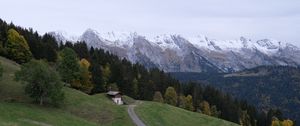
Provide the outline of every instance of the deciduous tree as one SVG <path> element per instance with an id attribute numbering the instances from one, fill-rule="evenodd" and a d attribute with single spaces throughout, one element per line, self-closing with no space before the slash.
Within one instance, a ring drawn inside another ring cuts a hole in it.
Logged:
<path id="1" fill-rule="evenodd" d="M 202 113 L 207 115 L 211 115 L 211 113 L 210 106 L 208 102 L 204 100 L 204 102 L 203 100 L 200 104 L 200 108 Z"/>
<path id="2" fill-rule="evenodd" d="M 6 48 L 8 57 L 13 60 L 19 63 L 23 63 L 28 62 L 32 57 L 32 53 L 31 55 L 30 49 L 27 43 L 27 42 L 24 37 L 19 34 L 16 30 L 12 29 L 11 28 L 8 32 L 7 40 L 7 44 Z"/>
<path id="3" fill-rule="evenodd" d="M 273 117 L 272 120 L 271 126 L 293 126 L 294 125 L 293 121 L 288 119 L 284 120 L 282 120 L 282 121 L 277 118 L 278 117 Z"/>
<path id="4" fill-rule="evenodd" d="M 292 120 L 286 119 L 288 120 L 283 120 L 282 122 L 282 126 L 293 126 L 294 124 Z"/>
<path id="5" fill-rule="evenodd" d="M 178 99 L 178 106 L 181 108 L 185 109 L 186 108 L 187 100 L 186 102 L 186 97 L 184 95 L 180 95 Z"/>
<path id="6" fill-rule="evenodd" d="M 25 83 L 25 93 L 27 94 L 37 102 L 41 105 L 43 105 L 45 101 L 49 99 L 52 104 L 57 105 L 62 102 L 64 98 L 64 94 L 62 90 L 63 85 L 60 81 L 60 78 L 57 72 L 48 66 L 44 61 L 33 60 L 23 65 L 22 65 L 20 71 L 16 72 L 15 77 L 16 75 L 16 80 L 21 81 L 24 85 Z"/>
<path id="7" fill-rule="evenodd" d="M 153 97 L 153 101 L 163 103 L 164 101 L 163 97 L 162 96 L 161 92 L 157 91 L 156 91 Z"/>
<path id="8" fill-rule="evenodd" d="M 185 109 L 192 111 L 194 111 L 193 103 L 193 99 L 191 95 L 188 95 L 186 98 L 186 102 Z"/>
<path id="9" fill-rule="evenodd" d="M 177 102 L 177 95 L 176 90 L 172 87 L 168 87 L 166 90 L 164 97 L 165 97 L 165 101 L 166 103 L 171 105 L 176 106 Z"/>
<path id="10" fill-rule="evenodd" d="M 85 59 L 81 59 L 80 64 L 80 82 L 81 84 L 80 89 L 85 92 L 87 93 L 91 93 L 90 92 L 93 87 L 91 86 L 93 86 L 91 80 L 92 76 L 90 70 L 89 72 L 90 63 Z"/>
<path id="11" fill-rule="evenodd" d="M 251 123 L 249 113 L 248 115 L 247 111 L 241 111 L 240 118 L 240 122 L 241 126 L 251 126 Z"/>

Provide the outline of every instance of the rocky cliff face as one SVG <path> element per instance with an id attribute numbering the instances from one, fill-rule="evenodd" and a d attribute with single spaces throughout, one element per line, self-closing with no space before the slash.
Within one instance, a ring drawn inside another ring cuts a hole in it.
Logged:
<path id="1" fill-rule="evenodd" d="M 156 67 L 168 72 L 226 72 L 237 71 L 262 65 L 300 66 L 300 49 L 294 45 L 274 40 L 266 39 L 255 41 L 242 37 L 237 40 L 220 41 L 216 40 L 211 40 L 203 36 L 199 36 L 192 38 L 188 38 L 178 35 L 163 35 L 152 38 L 148 38 L 137 34 L 138 33 L 99 33 L 88 28 L 77 40 L 86 42 L 90 46 L 102 48 L 121 57 L 124 57 L 133 62 L 138 62 L 149 68 Z M 52 35 L 60 41 L 64 41 L 69 40 L 68 37 L 64 36 L 60 33 L 52 32 Z M 75 37 L 72 37 L 73 42 Z"/>

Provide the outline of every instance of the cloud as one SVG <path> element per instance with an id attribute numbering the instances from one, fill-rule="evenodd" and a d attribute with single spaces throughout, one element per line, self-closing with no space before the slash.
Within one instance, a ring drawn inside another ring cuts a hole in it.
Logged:
<path id="1" fill-rule="evenodd" d="M 22 26 L 31 27 L 42 33 L 50 31 L 60 30 L 64 30 L 71 34 L 80 35 L 86 28 L 92 28 L 100 31 L 135 31 L 139 33 L 151 36 L 165 33 L 178 34 L 182 34 L 186 36 L 194 36 L 200 34 L 206 35 L 211 38 L 220 39 L 236 39 L 240 36 L 250 37 L 256 39 L 269 38 L 273 38 L 294 43 L 300 45 L 300 36 L 296 34 L 300 33 L 300 1 L 296 0 L 212 0 L 207 1 L 201 0 L 190 0 L 186 1 L 180 0 L 87 0 L 29 0 L 2 0 L 1 3 L 0 14 L 1 18 L 7 21 L 11 21 Z"/>

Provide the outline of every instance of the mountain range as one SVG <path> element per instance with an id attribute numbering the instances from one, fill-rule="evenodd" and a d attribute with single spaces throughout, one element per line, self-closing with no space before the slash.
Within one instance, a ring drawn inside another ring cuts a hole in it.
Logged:
<path id="1" fill-rule="evenodd" d="M 157 67 L 167 72 L 211 72 L 218 73 L 238 71 L 264 65 L 281 66 L 291 66 L 298 67 L 300 64 L 300 48 L 292 44 L 271 39 L 263 39 L 255 41 L 241 36 L 240 39 L 234 40 L 218 40 L 210 39 L 204 36 L 186 37 L 179 35 L 169 35 L 165 34 L 154 37 L 146 37 L 135 32 L 131 33 L 124 33 L 114 32 L 100 33 L 92 29 L 88 29 L 80 36 L 69 36 L 62 32 L 48 32 L 59 41 L 65 42 L 68 41 L 85 41 L 88 46 L 92 46 L 96 48 L 102 48 L 123 58 L 126 58 L 135 63 L 137 62 L 149 68 Z"/>

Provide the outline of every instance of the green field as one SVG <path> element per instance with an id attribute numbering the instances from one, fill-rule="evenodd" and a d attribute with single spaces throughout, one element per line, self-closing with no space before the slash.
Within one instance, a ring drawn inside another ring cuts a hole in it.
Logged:
<path id="1" fill-rule="evenodd" d="M 56 108 L 32 104 L 30 99 L 24 93 L 22 85 L 14 80 L 14 75 L 15 71 L 19 70 L 19 65 L 0 56 L 0 62 L 2 63 L 4 70 L 3 76 L 0 80 L 0 126 L 78 126 L 94 126 L 98 125 L 109 126 L 113 125 L 116 126 L 134 126 L 134 125 L 127 113 L 127 106 L 123 105 L 123 106 L 116 105 L 103 94 L 92 95 L 88 95 L 74 89 L 65 87 L 64 90 L 66 99 L 60 108 Z M 195 125 L 212 126 L 216 126 L 220 125 L 224 126 L 229 125 L 235 125 L 229 122 L 204 115 L 188 111 L 164 104 L 142 101 L 135 109 L 139 117 L 149 126 L 191 126 Z M 129 97 L 125 96 L 126 102 L 128 103 L 132 103 L 135 101 Z"/>
<path id="2" fill-rule="evenodd" d="M 158 103 L 154 102 L 143 101 L 141 105 L 139 105 L 135 108 L 135 112 L 139 115 L 146 125 L 151 126 L 236 126 L 238 125 L 227 121 L 226 121 L 219 119 L 217 119 L 213 117 L 207 116 L 203 114 L 192 112 L 165 104 Z"/>

